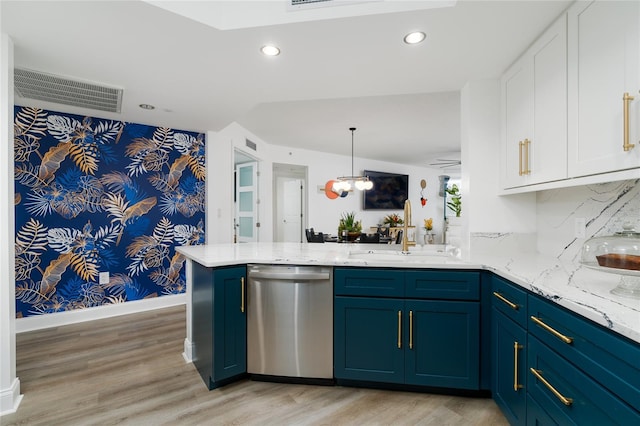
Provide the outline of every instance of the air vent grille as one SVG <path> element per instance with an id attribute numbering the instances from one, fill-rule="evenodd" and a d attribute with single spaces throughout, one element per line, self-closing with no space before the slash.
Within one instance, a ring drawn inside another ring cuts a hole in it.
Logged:
<path id="1" fill-rule="evenodd" d="M 20 97 L 103 111 L 120 113 L 121 107 L 123 90 L 118 88 L 110 87 L 70 79 L 37 71 L 16 68 L 14 74 L 14 84 L 16 92 Z"/>
<path id="2" fill-rule="evenodd" d="M 245 141 L 245 145 L 249 148 L 255 151 L 257 151 L 257 147 L 256 143 L 247 139 Z"/>

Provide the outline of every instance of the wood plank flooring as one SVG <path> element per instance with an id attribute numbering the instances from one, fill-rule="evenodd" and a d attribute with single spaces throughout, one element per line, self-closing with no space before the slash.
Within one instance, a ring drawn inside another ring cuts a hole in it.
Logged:
<path id="1" fill-rule="evenodd" d="M 245 380 L 209 392 L 193 365 L 185 362 L 181 354 L 185 332 L 185 307 L 181 306 L 27 333 L 17 335 L 17 371 L 24 397 L 17 412 L 0 418 L 2 425 L 334 425 L 507 425 L 506 421 L 492 399 L 459 397 L 417 393 L 325 386 L 278 384 Z"/>

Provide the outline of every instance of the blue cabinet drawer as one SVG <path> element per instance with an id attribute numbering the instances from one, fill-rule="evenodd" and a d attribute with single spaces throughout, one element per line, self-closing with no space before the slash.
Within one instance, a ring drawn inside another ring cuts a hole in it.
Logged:
<path id="1" fill-rule="evenodd" d="M 465 300 L 476 301 L 480 299 L 480 273 L 473 271 L 431 270 L 411 270 L 406 272 L 406 283 L 405 296 L 412 298 L 445 299 L 448 300 Z"/>
<path id="2" fill-rule="evenodd" d="M 526 329 L 528 321 L 527 312 L 527 292 L 524 290 L 495 275 L 492 278 L 492 286 L 491 293 L 492 306 L 500 311 L 509 318 L 516 322 L 517 324 Z"/>
<path id="3" fill-rule="evenodd" d="M 405 289 L 404 276 L 404 271 L 400 270 L 365 268 L 334 268 L 334 282 L 335 294 L 341 296 L 361 296 L 384 297 L 404 297 Z"/>
<path id="4" fill-rule="evenodd" d="M 528 394 L 559 424 L 603 425 L 618 424 L 624 425 L 640 424 L 640 413 L 627 404 L 566 360 L 560 356 L 534 337 L 530 336 L 528 343 Z"/>
<path id="5" fill-rule="evenodd" d="M 529 296 L 528 304 L 529 320 L 529 333 L 535 336 L 570 362 L 634 407 L 640 407 L 640 345 L 606 330 L 601 327 L 564 310 L 563 308 L 534 296 Z"/>

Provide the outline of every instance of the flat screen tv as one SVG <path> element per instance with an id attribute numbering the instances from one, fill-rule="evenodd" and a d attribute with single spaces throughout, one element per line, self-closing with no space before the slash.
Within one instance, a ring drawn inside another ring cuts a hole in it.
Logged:
<path id="1" fill-rule="evenodd" d="M 364 192 L 363 206 L 363 210 L 396 210 L 404 208 L 404 202 L 408 197 L 409 179 L 409 175 L 364 170 L 364 175 L 369 177 L 373 184 L 373 189 Z"/>

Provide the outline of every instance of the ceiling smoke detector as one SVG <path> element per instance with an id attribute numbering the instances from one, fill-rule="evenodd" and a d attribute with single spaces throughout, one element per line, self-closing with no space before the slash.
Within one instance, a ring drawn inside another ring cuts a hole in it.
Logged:
<path id="1" fill-rule="evenodd" d="M 15 91 L 20 97 L 84 108 L 117 113 L 121 112 L 123 89 L 96 84 L 32 70 L 15 68 L 14 73 L 14 85 Z"/>

